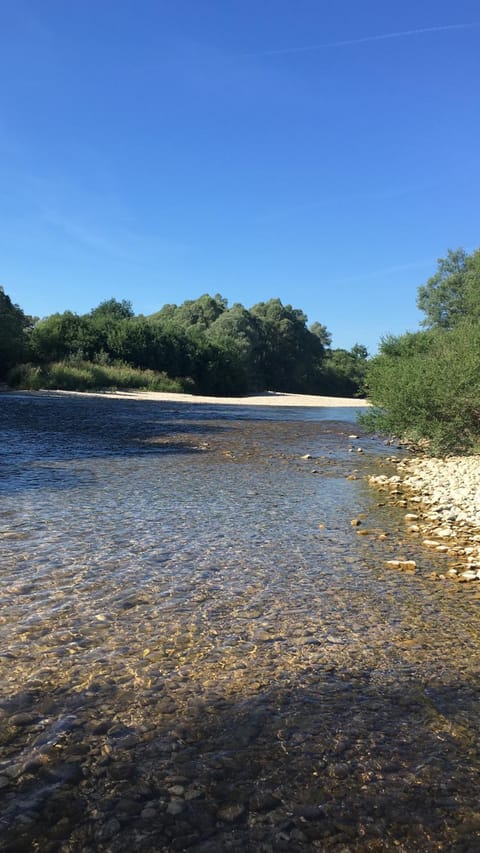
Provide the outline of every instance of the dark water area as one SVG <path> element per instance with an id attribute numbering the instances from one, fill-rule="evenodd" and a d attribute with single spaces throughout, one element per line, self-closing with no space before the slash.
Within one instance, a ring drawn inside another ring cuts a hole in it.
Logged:
<path id="1" fill-rule="evenodd" d="M 117 851 L 476 850 L 480 848 L 479 600 L 471 585 L 433 583 L 428 574 L 448 569 L 448 557 L 428 551 L 405 530 L 404 509 L 390 505 L 366 484 L 365 475 L 387 470 L 392 450 L 373 438 L 352 439 L 355 412 L 343 409 L 286 409 L 191 405 L 49 394 L 2 395 L 0 402 L 0 851 Z M 417 561 L 416 575 L 393 572 L 384 562 L 398 556 Z"/>

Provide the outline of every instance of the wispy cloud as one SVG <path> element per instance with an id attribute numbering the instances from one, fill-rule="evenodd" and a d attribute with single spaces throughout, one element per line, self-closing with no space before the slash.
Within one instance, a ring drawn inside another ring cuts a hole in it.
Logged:
<path id="1" fill-rule="evenodd" d="M 471 22 L 467 23 L 462 23 L 420 28 L 381 34 L 364 36 L 364 37 L 301 46 L 280 48 L 254 52 L 245 55 L 254 56 L 269 56 L 312 52 L 330 48 L 338 48 L 382 41 L 405 38 L 429 34 L 459 30 L 472 29 L 480 26 L 480 22 Z"/>
<path id="2" fill-rule="evenodd" d="M 18 214 L 27 227 L 40 230 L 54 245 L 70 246 L 85 254 L 143 265 L 159 257 L 185 255 L 191 247 L 180 237 L 164 234 L 160 226 L 154 226 L 147 230 L 136 219 L 118 193 L 101 192 L 97 189 L 87 189 L 64 177 L 39 176 L 17 170 L 14 174 L 14 184 L 6 188 L 5 197 L 18 202 Z"/>
<path id="3" fill-rule="evenodd" d="M 42 212 L 44 222 L 61 231 L 65 237 L 84 246 L 94 250 L 121 257 L 128 260 L 128 254 L 123 246 L 105 237 L 101 230 L 86 226 L 57 211 L 43 207 Z"/>
<path id="4" fill-rule="evenodd" d="M 185 255 L 189 250 L 187 243 L 174 239 L 164 238 L 160 235 L 152 233 L 138 232 L 126 227 L 117 221 L 110 225 L 90 219 L 87 225 L 84 217 L 73 214 L 41 205 L 40 208 L 43 221 L 72 243 L 97 253 L 128 262 L 143 264 L 150 262 L 152 258 L 156 258 L 174 255 Z M 112 211 L 111 218 L 115 217 Z"/>

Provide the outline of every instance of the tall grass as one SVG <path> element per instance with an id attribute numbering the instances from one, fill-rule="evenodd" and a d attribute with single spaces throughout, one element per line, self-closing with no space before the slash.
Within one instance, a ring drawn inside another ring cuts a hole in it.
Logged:
<path id="1" fill-rule="evenodd" d="M 121 363 L 110 365 L 102 365 L 86 361 L 78 361 L 74 363 L 63 361 L 41 366 L 29 364 L 22 364 L 12 368 L 7 377 L 8 384 L 14 388 L 30 390 L 69 390 L 73 391 L 124 390 L 129 389 L 174 392 L 178 393 L 191 390 L 191 381 L 187 379 L 172 379 L 162 372 L 137 369 Z"/>

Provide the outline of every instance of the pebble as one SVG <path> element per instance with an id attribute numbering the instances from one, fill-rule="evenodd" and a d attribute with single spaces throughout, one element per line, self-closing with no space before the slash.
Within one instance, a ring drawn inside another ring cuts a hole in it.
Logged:
<path id="1" fill-rule="evenodd" d="M 417 565 L 415 561 L 413 560 L 396 559 L 386 560 L 385 564 L 389 567 L 398 569 L 404 571 L 416 571 Z"/>
<path id="2" fill-rule="evenodd" d="M 234 804 L 229 804 L 222 807 L 218 810 L 218 815 L 220 819 L 225 820 L 229 822 L 233 822 L 243 815 L 245 811 L 245 806 L 241 803 L 232 803 Z"/>
<path id="3" fill-rule="evenodd" d="M 30 725 L 38 721 L 38 715 L 29 713 L 17 713 L 10 717 L 10 723 L 16 726 L 25 726 Z"/>
<path id="4" fill-rule="evenodd" d="M 99 833 L 100 840 L 108 840 L 114 836 L 121 828 L 120 822 L 115 818 L 111 818 L 103 825 Z"/>
<path id="5" fill-rule="evenodd" d="M 149 807 L 144 808 L 141 812 L 141 818 L 146 820 L 154 818 L 157 814 L 157 810 L 154 808 L 149 806 Z"/>
<path id="6" fill-rule="evenodd" d="M 181 814 L 185 810 L 186 806 L 185 801 L 181 800 L 174 799 L 168 804 L 167 808 L 167 812 L 171 815 L 175 816 Z"/>
<path id="7" fill-rule="evenodd" d="M 476 580 L 478 579 L 477 572 L 472 570 L 468 570 L 463 572 L 459 575 L 459 578 L 467 581 Z"/>

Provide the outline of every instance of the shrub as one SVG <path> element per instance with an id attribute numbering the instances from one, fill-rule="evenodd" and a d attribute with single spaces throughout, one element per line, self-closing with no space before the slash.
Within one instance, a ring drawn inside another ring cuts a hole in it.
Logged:
<path id="1" fill-rule="evenodd" d="M 376 409 L 361 417 L 362 423 L 368 428 L 397 434 L 413 441 L 427 440 L 432 451 L 439 453 L 463 452 L 474 449 L 480 438 L 480 324 L 465 320 L 450 331 L 437 330 L 404 335 L 398 338 L 389 338 L 383 341 L 380 354 L 372 359 L 367 370 L 368 397 Z"/>
<path id="2" fill-rule="evenodd" d="M 61 390 L 82 391 L 130 389 L 175 392 L 190 390 L 191 382 L 187 379 L 172 379 L 162 372 L 136 369 L 124 364 L 102 365 L 76 359 L 67 361 L 57 362 L 40 367 L 32 364 L 24 364 L 14 367 L 8 374 L 7 381 L 13 387 L 31 390 Z"/>

